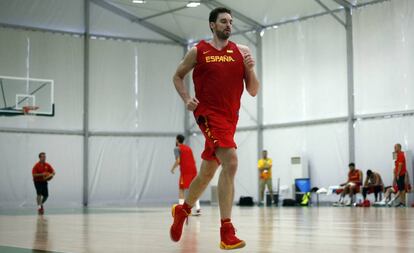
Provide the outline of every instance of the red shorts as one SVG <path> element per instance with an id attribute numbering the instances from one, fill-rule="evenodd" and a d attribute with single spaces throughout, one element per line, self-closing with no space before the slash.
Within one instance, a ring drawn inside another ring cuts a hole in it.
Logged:
<path id="1" fill-rule="evenodd" d="M 207 160 L 216 160 L 220 164 L 219 160 L 216 156 L 215 152 L 218 147 L 225 148 L 238 148 L 234 140 L 234 135 L 236 130 L 237 120 L 230 120 L 223 116 L 214 113 L 210 113 L 207 115 L 201 115 L 195 116 L 197 123 L 203 134 L 205 138 L 205 146 L 204 150 L 201 155 L 202 159 Z"/>
<path id="2" fill-rule="evenodd" d="M 190 185 L 193 180 L 197 175 L 198 174 L 181 174 L 179 180 L 179 189 L 188 189 Z"/>

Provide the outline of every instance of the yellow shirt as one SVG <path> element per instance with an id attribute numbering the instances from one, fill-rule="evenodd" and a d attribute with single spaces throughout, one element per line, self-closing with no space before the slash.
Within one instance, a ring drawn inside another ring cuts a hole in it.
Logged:
<path id="1" fill-rule="evenodd" d="M 271 178 L 272 174 L 272 159 L 268 158 L 266 159 L 260 159 L 257 166 L 261 173 L 260 176 L 261 179 L 267 179 Z"/>

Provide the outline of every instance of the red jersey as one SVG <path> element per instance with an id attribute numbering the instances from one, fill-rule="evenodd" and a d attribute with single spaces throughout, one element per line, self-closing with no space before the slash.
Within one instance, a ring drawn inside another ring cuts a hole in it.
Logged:
<path id="1" fill-rule="evenodd" d="M 197 51 L 197 63 L 193 72 L 193 79 L 195 87 L 196 98 L 200 101 L 194 115 L 202 115 L 211 112 L 225 116 L 229 119 L 237 119 L 240 106 L 240 101 L 244 86 L 244 77 L 245 73 L 244 66 L 243 57 L 236 44 L 229 40 L 228 45 L 219 51 L 207 42 L 203 40 L 196 45 Z"/>
<path id="2" fill-rule="evenodd" d="M 37 174 L 45 173 L 46 172 L 50 173 L 54 173 L 54 171 L 53 167 L 49 164 L 45 162 L 46 163 L 43 163 L 39 162 L 35 164 L 32 170 L 32 175 Z M 43 176 L 33 176 L 33 180 L 37 182 L 42 182 L 46 181 Z"/>
<path id="3" fill-rule="evenodd" d="M 360 171 L 361 170 L 355 169 L 354 170 L 349 172 L 348 175 L 348 182 L 354 182 L 352 183 L 362 184 L 362 178 L 359 176 L 361 176 Z"/>
<path id="4" fill-rule="evenodd" d="M 395 162 L 395 166 L 394 173 L 396 175 L 398 168 L 398 164 L 401 163 L 402 163 L 402 167 L 400 172 L 399 175 L 400 176 L 401 176 L 405 175 L 407 171 L 406 166 L 406 161 L 404 152 L 400 151 L 398 152 L 397 153 L 397 158 Z"/>
<path id="5" fill-rule="evenodd" d="M 189 175 L 187 174 L 193 175 L 197 174 L 195 159 L 194 158 L 193 153 L 190 147 L 184 144 L 179 144 L 178 147 L 180 151 L 180 170 L 181 174 L 184 174 Z"/>

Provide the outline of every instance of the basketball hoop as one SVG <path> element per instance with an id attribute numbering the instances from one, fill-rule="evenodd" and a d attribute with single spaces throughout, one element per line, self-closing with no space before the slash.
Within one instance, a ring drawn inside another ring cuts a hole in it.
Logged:
<path id="1" fill-rule="evenodd" d="M 25 115 L 32 114 L 29 112 L 39 109 L 39 107 L 37 106 L 23 106 L 22 109 L 23 114 Z"/>

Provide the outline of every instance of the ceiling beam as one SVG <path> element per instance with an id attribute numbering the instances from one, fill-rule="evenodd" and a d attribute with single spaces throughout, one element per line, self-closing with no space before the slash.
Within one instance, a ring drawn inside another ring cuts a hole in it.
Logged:
<path id="1" fill-rule="evenodd" d="M 223 7 L 227 8 L 231 10 L 233 16 L 239 19 L 243 22 L 249 25 L 255 30 L 260 30 L 264 28 L 264 25 L 263 25 L 249 17 L 245 15 L 240 12 L 235 10 L 230 7 L 223 4 L 218 1 L 214 0 L 210 0 L 206 1 L 200 2 L 206 4 L 210 4 L 215 7 Z"/>
<path id="2" fill-rule="evenodd" d="M 344 21 L 338 17 L 335 13 L 319 0 L 313 0 L 316 2 L 324 9 L 329 12 L 330 15 L 335 19 L 342 25 L 345 27 L 346 25 Z"/>
<path id="3" fill-rule="evenodd" d="M 357 6 L 355 6 L 346 0 L 332 0 L 335 2 L 345 8 L 347 8 L 351 9 L 355 7 Z"/>
<path id="4" fill-rule="evenodd" d="M 90 1 L 99 6 L 109 11 L 130 21 L 138 24 L 159 34 L 183 46 L 187 45 L 187 43 L 186 39 L 180 37 L 158 26 L 148 22 L 137 16 L 119 7 L 107 0 L 90 0 Z"/>
<path id="5" fill-rule="evenodd" d="M 184 6 L 183 6 L 176 8 L 161 12 L 151 15 L 144 17 L 140 19 L 141 21 L 146 20 L 157 17 L 168 14 L 170 14 L 177 11 L 188 8 L 186 5 Z"/>

